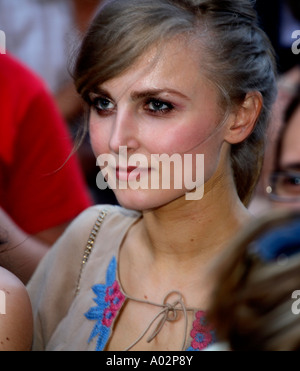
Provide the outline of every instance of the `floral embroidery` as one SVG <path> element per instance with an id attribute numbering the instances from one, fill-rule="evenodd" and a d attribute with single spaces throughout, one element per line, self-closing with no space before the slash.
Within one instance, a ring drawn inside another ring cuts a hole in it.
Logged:
<path id="1" fill-rule="evenodd" d="M 199 351 L 204 349 L 215 342 L 216 340 L 215 336 L 215 332 L 210 324 L 208 324 L 205 316 L 205 312 L 199 310 L 196 314 L 196 318 L 194 322 L 193 323 L 193 328 L 191 331 L 190 335 L 192 338 L 191 346 L 186 350 L 188 351 Z"/>
<path id="2" fill-rule="evenodd" d="M 87 319 L 97 321 L 91 334 L 88 342 L 92 341 L 97 335 L 98 337 L 96 351 L 102 351 L 104 348 L 109 338 L 111 330 L 111 326 L 125 300 L 125 297 L 121 291 L 118 281 L 116 279 L 117 262 L 115 257 L 113 257 L 108 267 L 106 275 L 106 283 L 94 285 L 92 288 L 97 297 L 94 300 L 97 306 L 91 308 L 85 315 Z"/>
<path id="3" fill-rule="evenodd" d="M 116 278 L 117 264 L 116 258 L 113 257 L 108 267 L 106 275 L 106 284 L 97 284 L 92 287 L 92 289 L 96 296 L 93 300 L 96 304 L 96 306 L 92 307 L 85 315 L 88 320 L 96 321 L 96 323 L 89 338 L 88 343 L 98 336 L 96 347 L 95 351 L 103 351 L 111 334 L 111 327 L 123 304 L 126 298 L 122 292 L 121 292 L 119 283 Z M 199 351 L 204 349 L 215 342 L 215 333 L 211 325 L 208 324 L 205 317 L 205 312 L 199 310 L 196 314 L 192 329 L 190 335 L 192 339 L 190 347 L 185 350 L 190 351 Z"/>

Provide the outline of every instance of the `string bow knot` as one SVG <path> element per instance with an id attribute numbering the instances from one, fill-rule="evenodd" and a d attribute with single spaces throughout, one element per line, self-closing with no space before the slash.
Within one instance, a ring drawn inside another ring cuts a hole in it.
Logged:
<path id="1" fill-rule="evenodd" d="M 187 311 L 193 311 L 193 309 L 187 309 L 184 303 L 182 294 L 178 291 L 169 291 L 164 298 L 162 304 L 159 304 L 149 301 L 138 299 L 128 296 L 127 297 L 132 300 L 137 302 L 149 304 L 155 306 L 163 308 L 154 317 L 146 328 L 136 341 L 124 350 L 127 351 L 134 347 L 146 334 L 150 329 L 154 323 L 158 320 L 157 325 L 154 330 L 147 339 L 147 342 L 150 343 L 160 332 L 164 326 L 166 322 L 175 322 L 178 318 L 178 313 L 183 312 L 185 321 L 184 328 L 184 334 L 181 348 L 182 352 L 185 348 L 188 324 L 188 320 Z M 175 301 L 171 303 L 167 301 L 169 297 L 174 295 L 178 295 Z"/>

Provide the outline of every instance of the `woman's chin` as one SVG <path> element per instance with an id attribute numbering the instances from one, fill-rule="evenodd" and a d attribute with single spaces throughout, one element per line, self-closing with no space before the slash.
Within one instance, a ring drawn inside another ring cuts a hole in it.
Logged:
<path id="1" fill-rule="evenodd" d="M 116 197 L 118 201 L 121 206 L 127 209 L 131 209 L 139 211 L 144 211 L 158 208 L 164 206 L 185 195 L 185 191 L 181 190 L 125 190 L 118 190 L 114 192 Z"/>

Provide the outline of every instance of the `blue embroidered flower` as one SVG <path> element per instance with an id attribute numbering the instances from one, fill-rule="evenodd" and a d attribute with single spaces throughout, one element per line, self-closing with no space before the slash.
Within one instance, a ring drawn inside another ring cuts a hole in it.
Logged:
<path id="1" fill-rule="evenodd" d="M 125 299 L 125 297 L 121 291 L 116 277 L 117 262 L 115 257 L 113 257 L 108 267 L 106 275 L 106 283 L 94 285 L 92 288 L 97 297 L 94 300 L 97 306 L 91 308 L 85 315 L 87 319 L 97 321 L 88 341 L 89 342 L 97 336 L 98 336 L 96 351 L 102 351 L 104 348 L 110 336 L 111 326 L 121 307 Z"/>
<path id="2" fill-rule="evenodd" d="M 85 315 L 88 320 L 97 321 L 88 340 L 88 344 L 96 337 L 98 337 L 95 351 L 103 351 L 110 336 L 112 324 L 125 300 L 125 295 L 121 292 L 119 284 L 116 278 L 117 262 L 115 257 L 113 257 L 107 269 L 105 284 L 97 284 L 92 287 L 96 297 L 93 299 L 97 306 L 91 307 Z M 186 351 L 198 351 L 203 349 L 215 342 L 215 334 L 211 326 L 206 323 L 205 313 L 199 310 L 196 314 L 196 318 L 193 324 L 193 328 L 190 334 L 192 338 L 191 346 Z"/>

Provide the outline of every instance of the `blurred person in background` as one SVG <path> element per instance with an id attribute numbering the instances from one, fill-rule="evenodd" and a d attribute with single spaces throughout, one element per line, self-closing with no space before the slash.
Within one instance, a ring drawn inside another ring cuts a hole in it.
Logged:
<path id="1" fill-rule="evenodd" d="M 78 129 L 82 124 L 84 118 L 82 102 L 76 91 L 70 72 L 70 61 L 74 52 L 80 44 L 82 37 L 102 0 L 0 0 L 0 29 L 4 31 L 6 35 L 7 50 L 25 64 L 43 79 L 53 96 L 59 109 L 67 124 L 73 138 L 76 142 Z M 77 148 L 78 158 L 95 203 L 117 203 L 113 193 L 110 189 L 100 190 L 96 187 L 96 177 L 98 172 L 95 159 L 90 144 L 88 133 Z"/>
<path id="2" fill-rule="evenodd" d="M 249 209 L 254 215 L 261 215 L 269 211 L 275 204 L 271 200 L 270 194 L 272 193 L 272 188 L 270 183 L 273 172 L 278 170 L 281 159 L 281 155 L 279 147 L 281 147 L 292 115 L 296 109 L 299 94 L 298 87 L 300 83 L 300 68 L 295 68 L 281 76 L 278 80 L 278 94 L 276 102 L 273 109 L 266 139 L 266 153 L 263 168 L 258 186 L 255 195 L 250 204 Z M 294 156 L 298 156 L 299 152 L 297 149 L 298 146 L 296 142 L 300 140 L 298 134 L 297 130 L 293 130 L 294 140 L 289 152 L 294 152 Z"/>
<path id="3" fill-rule="evenodd" d="M 31 303 L 25 286 L 15 275 L 3 268 L 0 263 L 0 351 L 30 351 L 31 349 L 33 336 L 33 321 Z M 0 228 L 0 250 L 7 242 L 4 237 L 4 231 Z"/>
<path id="4" fill-rule="evenodd" d="M 0 351 L 31 351 L 33 332 L 33 323 L 31 303 L 25 286 L 15 275 L 0 266 L 0 296 L 4 295 L 2 300 L 5 300 L 6 311 L 5 315 L 0 313 Z"/>
<path id="5" fill-rule="evenodd" d="M 274 47 L 277 57 L 278 68 L 281 75 L 293 69 L 295 66 L 299 66 L 299 54 L 293 53 L 292 46 L 295 41 L 292 37 L 294 31 L 300 30 L 300 4 L 299 0 L 256 0 L 256 8 L 259 14 L 260 22 L 262 27 L 268 35 Z"/>
<path id="6" fill-rule="evenodd" d="M 74 87 L 68 68 L 69 58 L 81 39 L 81 35 L 86 29 L 95 11 L 101 0 L 4 0 L 0 0 L 0 27 L 6 34 L 7 50 L 25 64 L 43 79 L 55 98 L 58 106 L 67 122 L 71 121 L 81 112 L 82 106 Z"/>
<path id="7" fill-rule="evenodd" d="M 279 75 L 278 80 L 278 97 L 274 107 L 271 122 L 267 133 L 266 152 L 262 174 L 255 196 L 250 206 L 251 212 L 256 215 L 265 214 L 272 206 L 269 201 L 265 191 L 269 183 L 270 174 L 273 170 L 275 151 L 276 153 L 276 144 L 284 119 L 284 113 L 291 100 L 294 96 L 297 86 L 300 82 L 300 43 L 293 36 L 294 31 L 300 31 L 300 4 L 299 0 L 257 0 L 255 5 L 259 15 L 260 24 L 268 35 L 276 52 Z M 298 48 L 293 48 L 296 42 Z"/>
<path id="8" fill-rule="evenodd" d="M 269 177 L 269 182 L 266 190 L 273 207 L 300 208 L 300 85 L 297 92 L 285 111 L 283 124 L 279 132 L 278 138 L 275 149 L 274 160 L 272 171 Z"/>
<path id="9" fill-rule="evenodd" d="M 7 53 L 6 55 L 0 55 L 0 79 L 1 83 L 0 98 L 1 119 L 0 124 L 0 225 L 6 231 L 7 235 L 4 253 L 0 254 L 0 265 L 16 274 L 23 282 L 27 282 L 39 262 L 49 248 L 63 232 L 70 221 L 86 208 L 92 204 L 91 198 L 86 185 L 76 156 L 71 156 L 73 145 L 65 124 L 51 96 L 41 80 Z"/>
<path id="10" fill-rule="evenodd" d="M 259 218 L 240 233 L 233 244 L 219 257 L 218 262 L 214 267 L 218 276 L 207 317 L 215 326 L 219 343 L 207 349 L 209 350 L 258 351 L 300 351 L 300 306 L 296 300 L 300 295 L 300 212 L 282 211 L 270 213 Z"/>

